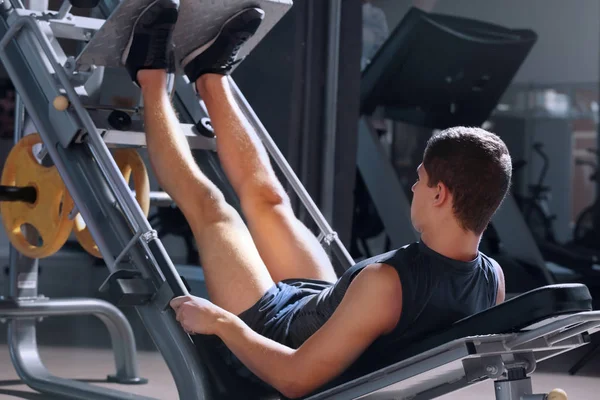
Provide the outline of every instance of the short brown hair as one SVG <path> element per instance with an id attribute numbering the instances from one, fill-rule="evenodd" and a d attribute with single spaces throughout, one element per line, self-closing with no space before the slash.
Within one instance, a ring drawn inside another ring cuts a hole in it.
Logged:
<path id="1" fill-rule="evenodd" d="M 448 188 L 453 197 L 453 207 L 454 213 L 459 222 L 464 229 L 480 234 L 485 230 L 493 215 L 504 199 L 510 187 L 512 171 L 512 164 L 509 152 L 505 144 L 498 136 L 480 128 L 458 127 L 453 127 L 435 134 L 429 139 L 424 154 L 423 165 L 428 175 L 428 186 L 432 187 L 441 182 Z"/>

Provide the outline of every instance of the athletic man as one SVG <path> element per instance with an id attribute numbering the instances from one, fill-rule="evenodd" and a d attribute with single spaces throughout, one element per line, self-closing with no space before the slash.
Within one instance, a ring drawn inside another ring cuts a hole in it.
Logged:
<path id="1" fill-rule="evenodd" d="M 235 358 L 262 380 L 287 397 L 299 397 L 313 391 L 343 372 L 368 348 L 383 348 L 393 338 L 423 335 L 504 300 L 503 272 L 494 261 L 477 251 L 480 238 L 491 217 L 504 198 L 511 180 L 511 159 L 499 137 L 479 129 L 452 128 L 434 136 L 429 143 L 413 189 L 412 222 L 421 235 L 421 241 L 353 266 L 338 279 L 326 254 L 313 234 L 295 218 L 288 198 L 272 168 L 265 149 L 233 100 L 227 76 L 236 62 L 239 49 L 256 31 L 265 15 L 257 8 L 244 9 L 227 20 L 217 37 L 182 60 L 183 69 L 205 103 L 217 136 L 218 154 L 226 174 L 239 197 L 247 225 L 196 165 L 165 90 L 167 71 L 171 69 L 170 40 L 178 15 L 178 0 L 157 0 L 139 17 L 123 61 L 143 94 L 147 142 L 151 164 L 162 187 L 169 193 L 187 218 L 200 250 L 210 301 L 190 296 L 172 299 L 171 305 L 184 329 L 189 333 L 218 335 Z"/>

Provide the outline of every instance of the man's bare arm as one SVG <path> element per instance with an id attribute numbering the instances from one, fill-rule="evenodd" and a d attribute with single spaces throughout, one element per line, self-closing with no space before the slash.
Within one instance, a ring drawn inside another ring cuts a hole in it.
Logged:
<path id="1" fill-rule="evenodd" d="M 498 280 L 498 289 L 496 305 L 503 303 L 505 300 L 505 278 L 502 269 L 498 263 L 494 263 L 494 266 L 496 269 Z"/>
<path id="2" fill-rule="evenodd" d="M 373 265 L 366 268 L 358 275 L 350 286 L 343 300 L 329 321 L 299 348 L 295 350 L 263 337 L 252 330 L 238 318 L 230 314 L 227 318 L 220 318 L 214 331 L 235 355 L 255 374 L 287 397 L 292 398 L 303 396 L 315 390 L 340 374 L 353 363 L 368 346 L 378 337 L 391 331 L 399 321 L 402 305 L 402 287 L 396 271 L 388 265 Z"/>

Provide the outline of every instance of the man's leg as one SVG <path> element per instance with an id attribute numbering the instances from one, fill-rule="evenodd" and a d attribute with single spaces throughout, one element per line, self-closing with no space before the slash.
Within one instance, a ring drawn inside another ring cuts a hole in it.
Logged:
<path id="1" fill-rule="evenodd" d="M 166 89 L 167 68 L 166 47 L 175 24 L 177 0 L 159 0 L 142 16 L 143 20 L 136 27 L 130 52 L 124 57 L 129 71 L 142 90 L 143 95 L 147 145 L 152 167 L 161 186 L 169 193 L 185 215 L 192 229 L 201 253 L 206 282 L 211 301 L 229 311 L 238 314 L 254 305 L 274 283 L 260 257 L 249 232 L 237 212 L 227 204 L 221 192 L 200 170 L 193 157 L 186 139 L 181 133 L 178 120 L 170 103 Z"/>
<path id="2" fill-rule="evenodd" d="M 291 278 L 308 278 L 335 281 L 336 275 L 329 259 L 317 239 L 294 215 L 289 199 L 272 168 L 268 155 L 256 133 L 245 118 L 233 98 L 227 75 L 235 63 L 238 50 L 245 41 L 253 35 L 262 20 L 262 11 L 255 9 L 247 9 L 233 16 L 223 27 L 216 39 L 184 59 L 184 69 L 190 80 L 195 82 L 197 91 L 206 104 L 217 138 L 218 155 L 231 184 L 238 195 L 251 232 L 257 247 L 275 282 Z"/>

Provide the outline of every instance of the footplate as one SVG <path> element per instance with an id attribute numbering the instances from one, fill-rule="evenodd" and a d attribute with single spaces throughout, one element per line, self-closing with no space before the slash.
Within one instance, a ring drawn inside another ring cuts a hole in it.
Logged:
<path id="1" fill-rule="evenodd" d="M 178 22 L 173 35 L 177 60 L 181 59 L 217 34 L 222 24 L 232 15 L 239 10 L 247 7 L 258 6 L 265 11 L 265 19 L 258 31 L 244 46 L 240 52 L 240 56 L 246 56 L 265 36 L 286 13 L 292 7 L 292 0 L 181 0 L 181 5 Z M 146 7 L 155 0 L 125 0 L 120 3 L 101 28 L 94 36 L 77 59 L 78 69 L 85 69 L 91 65 L 114 67 L 122 66 L 120 59 L 131 33 L 135 20 Z"/>

